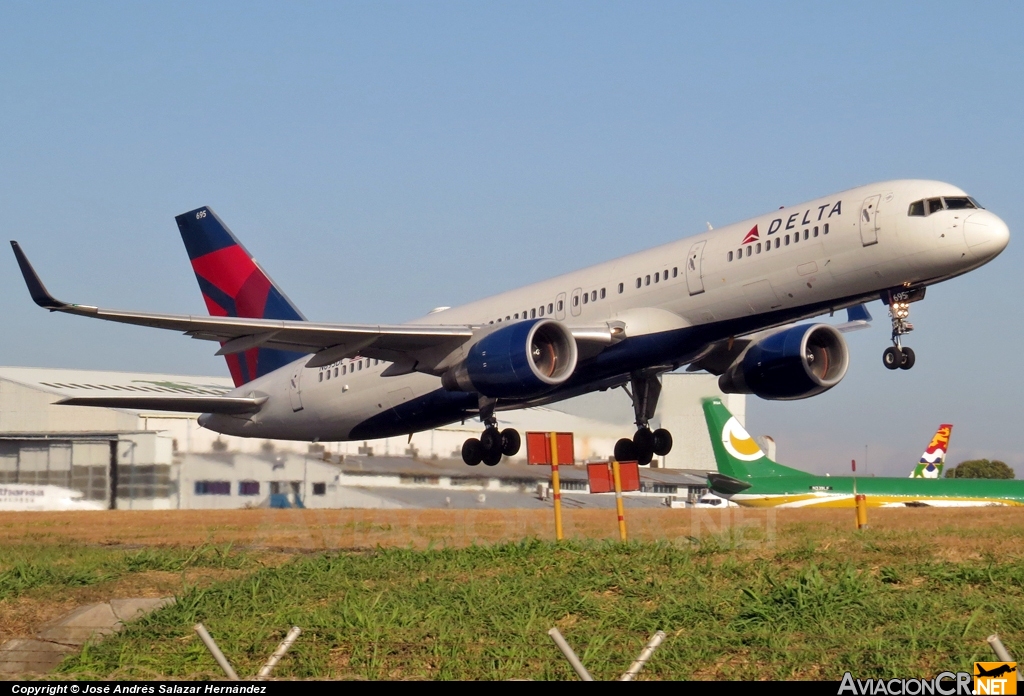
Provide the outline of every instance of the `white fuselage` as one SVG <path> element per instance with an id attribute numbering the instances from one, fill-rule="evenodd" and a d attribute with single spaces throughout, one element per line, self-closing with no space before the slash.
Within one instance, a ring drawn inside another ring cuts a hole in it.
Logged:
<path id="1" fill-rule="evenodd" d="M 685 365 L 711 342 L 814 316 L 879 297 L 887 288 L 937 283 L 979 267 L 999 254 L 1009 241 L 1008 227 L 995 215 L 982 209 L 941 210 L 925 216 L 908 214 L 911 202 L 942 196 L 967 196 L 960 188 L 937 181 L 899 180 L 868 185 L 793 206 L 454 308 L 434 312 L 411 323 L 488 325 L 544 316 L 572 326 L 593 326 L 615 321 L 624 324 L 624 341 L 596 356 L 581 355 L 578 368 L 566 388 L 555 391 L 547 400 L 566 398 L 599 387 L 616 377 L 652 365 Z M 269 396 L 260 412 L 250 417 L 203 415 L 201 424 L 217 431 L 240 436 L 323 441 L 373 438 L 420 431 L 474 414 L 476 396 L 443 391 L 439 377 L 420 373 L 382 377 L 388 363 L 366 358 L 348 359 L 327 367 L 305 368 L 306 358 L 237 388 L 232 394 Z M 530 405 L 502 402 L 499 409 Z"/>

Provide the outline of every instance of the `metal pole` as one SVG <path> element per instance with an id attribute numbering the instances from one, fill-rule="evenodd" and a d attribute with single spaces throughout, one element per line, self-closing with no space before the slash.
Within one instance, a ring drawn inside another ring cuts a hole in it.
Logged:
<path id="1" fill-rule="evenodd" d="M 621 541 L 627 541 L 627 533 L 623 507 L 622 492 L 619 461 L 613 459 L 611 463 L 614 483 L 619 532 Z"/>
<path id="2" fill-rule="evenodd" d="M 569 662 L 576 673 L 582 681 L 594 681 L 589 673 L 571 648 L 560 633 L 557 628 L 551 628 L 548 632 L 560 650 Z"/>
<path id="3" fill-rule="evenodd" d="M 651 638 L 637 659 L 620 678 L 620 681 L 633 681 L 638 674 L 650 659 L 654 652 L 660 645 L 666 636 L 664 631 L 658 630 Z"/>
<path id="4" fill-rule="evenodd" d="M 998 659 L 1005 662 L 1012 662 L 1014 661 L 1002 643 L 997 634 L 993 634 L 987 638 L 987 640 Z M 1019 668 L 1018 671 L 1017 681 L 1022 681 L 1022 679 Z"/>
<path id="5" fill-rule="evenodd" d="M 238 676 L 213 639 L 205 628 L 202 623 L 197 623 L 194 627 L 195 632 L 197 633 L 230 680 L 239 680 Z"/>
<path id="6" fill-rule="evenodd" d="M 550 441 L 552 476 L 552 482 L 555 524 L 556 540 L 560 541 L 563 540 L 563 533 L 561 503 L 560 484 L 558 467 L 557 434 L 553 432 L 550 435 Z"/>
<path id="7" fill-rule="evenodd" d="M 301 633 L 301 629 L 296 626 L 291 629 L 272 655 L 261 668 L 255 678 L 258 681 L 267 679 L 275 666 L 285 654 Z"/>

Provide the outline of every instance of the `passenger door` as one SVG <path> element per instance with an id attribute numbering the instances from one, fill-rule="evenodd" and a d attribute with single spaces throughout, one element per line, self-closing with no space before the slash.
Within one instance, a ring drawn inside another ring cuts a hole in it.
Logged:
<path id="1" fill-rule="evenodd" d="M 878 243 L 878 227 L 877 220 L 878 206 L 881 198 L 880 194 L 865 199 L 862 204 L 859 221 L 860 225 L 860 232 L 863 246 L 868 246 Z"/>
<path id="2" fill-rule="evenodd" d="M 300 365 L 294 368 L 293 373 L 290 379 L 288 388 L 291 405 L 293 412 L 297 412 L 303 410 L 301 394 L 301 386 L 300 382 L 302 370 L 302 366 Z"/>
<path id="3" fill-rule="evenodd" d="M 702 256 L 706 241 L 701 241 L 692 245 L 686 263 L 686 277 L 688 289 L 691 296 L 704 292 L 701 269 L 702 265 Z"/>

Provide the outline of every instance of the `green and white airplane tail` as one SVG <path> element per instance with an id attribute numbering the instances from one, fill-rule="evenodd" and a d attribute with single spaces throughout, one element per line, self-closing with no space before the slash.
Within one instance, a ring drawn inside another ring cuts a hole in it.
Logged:
<path id="1" fill-rule="evenodd" d="M 781 465 L 771 460 L 718 398 L 708 398 L 703 400 L 703 408 L 719 473 L 740 482 L 748 482 L 752 479 L 776 477 L 811 477 L 811 474 Z"/>

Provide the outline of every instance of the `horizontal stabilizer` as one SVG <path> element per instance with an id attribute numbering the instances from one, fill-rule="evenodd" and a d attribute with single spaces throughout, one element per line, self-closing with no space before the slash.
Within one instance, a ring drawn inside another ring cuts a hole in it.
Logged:
<path id="1" fill-rule="evenodd" d="M 83 406 L 181 412 L 194 413 L 210 413 L 230 415 L 238 415 L 258 412 L 268 397 L 247 397 L 197 396 L 114 396 L 74 397 L 65 398 L 56 402 L 60 405 Z"/>
<path id="2" fill-rule="evenodd" d="M 752 486 L 751 484 L 720 473 L 708 473 L 708 482 L 712 492 L 730 495 L 742 492 Z"/>

